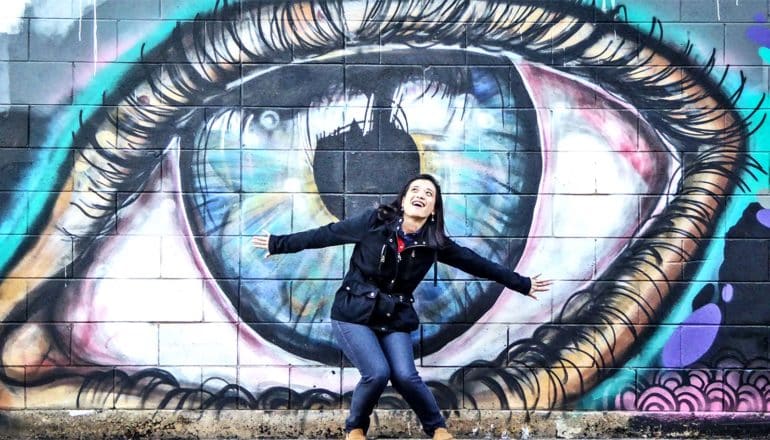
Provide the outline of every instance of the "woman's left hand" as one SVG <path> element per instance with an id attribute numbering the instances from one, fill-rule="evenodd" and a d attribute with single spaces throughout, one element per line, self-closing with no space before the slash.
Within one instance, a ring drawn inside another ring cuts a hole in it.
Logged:
<path id="1" fill-rule="evenodd" d="M 532 298 L 538 300 L 536 295 L 543 292 L 547 292 L 553 282 L 552 280 L 548 280 L 540 279 L 541 274 L 531 277 L 531 286 L 530 291 L 525 295 Z"/>

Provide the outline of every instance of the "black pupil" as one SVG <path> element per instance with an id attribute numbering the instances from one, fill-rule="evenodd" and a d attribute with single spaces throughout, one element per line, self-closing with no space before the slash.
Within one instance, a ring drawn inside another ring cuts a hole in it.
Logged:
<path id="1" fill-rule="evenodd" d="M 313 165 L 314 177 L 322 200 L 329 211 L 339 219 L 356 212 L 346 212 L 344 199 L 355 199 L 356 195 L 372 195 L 398 193 L 401 184 L 420 172 L 419 156 L 416 145 L 412 137 L 391 119 L 391 109 L 377 109 L 372 112 L 372 120 L 368 122 L 368 129 L 364 132 L 364 121 L 355 121 L 318 140 L 317 150 L 322 153 L 317 154 Z M 331 150 L 341 151 L 342 164 L 334 163 L 338 155 L 327 157 L 321 152 Z M 345 178 L 341 188 L 335 177 L 335 172 L 341 165 Z M 355 209 L 348 205 L 348 210 Z"/>

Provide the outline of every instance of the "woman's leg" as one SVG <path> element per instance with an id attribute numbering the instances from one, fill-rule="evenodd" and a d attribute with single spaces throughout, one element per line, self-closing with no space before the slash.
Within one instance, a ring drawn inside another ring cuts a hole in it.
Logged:
<path id="1" fill-rule="evenodd" d="M 440 413 L 436 400 L 417 372 L 415 365 L 411 339 L 408 333 L 402 332 L 394 332 L 384 336 L 380 339 L 391 369 L 391 382 L 396 390 L 402 395 L 410 406 L 414 410 L 422 424 L 424 431 L 432 437 L 436 428 L 446 426 L 444 417 Z"/>
<path id="2" fill-rule="evenodd" d="M 345 431 L 349 432 L 354 429 L 360 428 L 367 432 L 372 411 L 388 382 L 390 375 L 390 369 L 377 336 L 368 326 L 332 320 L 332 328 L 339 346 L 345 355 L 360 372 L 361 379 L 354 390 L 351 401 L 350 412 L 345 424 Z"/>

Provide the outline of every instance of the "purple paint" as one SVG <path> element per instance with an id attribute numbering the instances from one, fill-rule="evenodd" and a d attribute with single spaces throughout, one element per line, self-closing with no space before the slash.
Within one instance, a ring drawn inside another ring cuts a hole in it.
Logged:
<path id="1" fill-rule="evenodd" d="M 732 299 L 733 298 L 734 290 L 733 286 L 730 284 L 726 284 L 723 288 L 721 294 L 722 300 L 729 303 Z"/>
<path id="2" fill-rule="evenodd" d="M 721 313 L 718 306 L 714 304 L 707 304 L 693 312 L 674 332 L 664 346 L 661 355 L 662 365 L 667 368 L 680 368 L 688 365 L 696 361 L 706 353 L 715 340 L 721 320 Z"/>
<path id="3" fill-rule="evenodd" d="M 761 224 L 766 227 L 770 228 L 770 209 L 762 209 L 757 212 L 756 217 L 760 224 Z"/>
<path id="4" fill-rule="evenodd" d="M 681 348 L 681 327 L 678 327 L 673 333 L 664 346 L 661 355 L 661 360 L 663 367 L 672 368 L 676 368 L 680 366 L 681 362 L 680 356 Z"/>
<path id="5" fill-rule="evenodd" d="M 766 23 L 765 14 L 761 12 L 759 12 L 755 14 L 753 18 L 754 18 L 755 22 L 762 23 Z"/>
<path id="6" fill-rule="evenodd" d="M 770 28 L 762 26 L 750 26 L 746 31 L 746 36 L 747 38 L 760 46 L 766 47 L 770 46 Z"/>

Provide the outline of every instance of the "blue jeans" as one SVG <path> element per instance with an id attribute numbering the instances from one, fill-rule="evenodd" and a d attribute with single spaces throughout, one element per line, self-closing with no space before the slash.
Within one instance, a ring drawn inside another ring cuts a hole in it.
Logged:
<path id="1" fill-rule="evenodd" d="M 370 416 L 389 379 L 393 386 L 404 398 L 417 415 L 426 433 L 431 437 L 436 428 L 446 426 L 445 421 L 439 410 L 436 400 L 419 375 L 415 367 L 411 338 L 407 332 L 378 333 L 363 325 L 332 320 L 332 328 L 339 346 L 345 355 L 360 372 L 361 378 L 354 391 L 352 397 L 349 416 L 346 420 L 345 427 L 346 433 L 359 427 L 365 432 L 369 429 Z"/>

